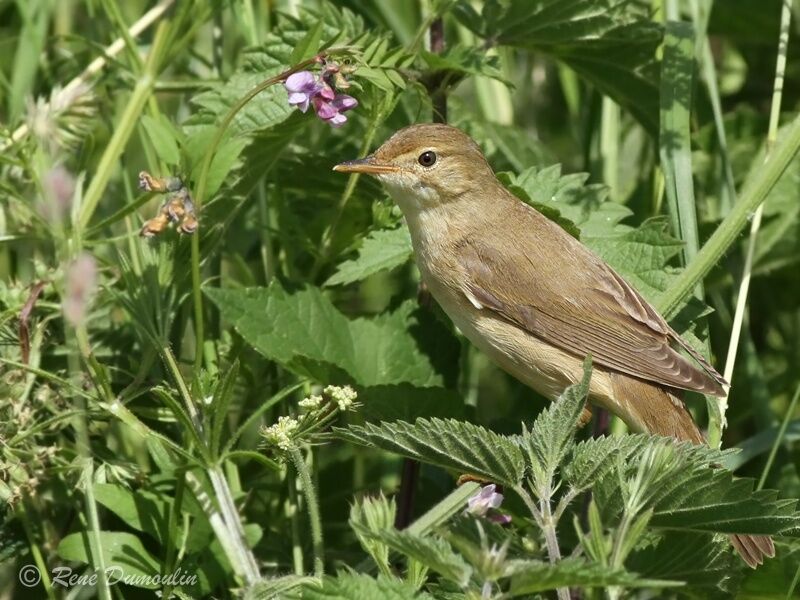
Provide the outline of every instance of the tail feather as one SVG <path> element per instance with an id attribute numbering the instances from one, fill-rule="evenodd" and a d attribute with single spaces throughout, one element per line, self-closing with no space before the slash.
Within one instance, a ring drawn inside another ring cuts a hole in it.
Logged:
<path id="1" fill-rule="evenodd" d="M 613 390 L 617 406 L 614 411 L 634 430 L 690 441 L 698 445 L 707 443 L 676 391 L 657 386 L 650 383 L 617 373 L 610 373 Z M 765 557 L 773 558 L 775 554 L 774 544 L 770 536 L 760 535 L 733 534 L 729 536 L 734 549 L 751 568 L 755 568 L 764 562 Z"/>

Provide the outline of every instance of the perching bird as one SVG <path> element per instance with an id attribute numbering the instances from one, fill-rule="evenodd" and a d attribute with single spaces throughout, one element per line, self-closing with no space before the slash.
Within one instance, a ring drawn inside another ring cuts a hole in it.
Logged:
<path id="1" fill-rule="evenodd" d="M 400 129 L 371 156 L 338 164 L 334 170 L 372 174 L 382 182 L 405 215 L 422 280 L 459 330 L 502 368 L 547 398 L 554 399 L 568 386 L 581 380 L 583 358 L 591 353 L 594 364 L 589 401 L 619 416 L 631 429 L 703 444 L 705 440 L 680 398 L 680 389 L 721 396 L 727 383 L 702 356 L 691 348 L 638 292 L 602 260 L 556 224 L 511 194 L 497 179 L 475 141 L 458 129 L 442 124 L 422 124 Z M 774 546 L 768 536 L 731 535 L 734 547 L 751 567 L 762 563 L 764 556 L 774 556 Z M 693 360 L 686 359 L 677 349 L 683 349 Z"/>

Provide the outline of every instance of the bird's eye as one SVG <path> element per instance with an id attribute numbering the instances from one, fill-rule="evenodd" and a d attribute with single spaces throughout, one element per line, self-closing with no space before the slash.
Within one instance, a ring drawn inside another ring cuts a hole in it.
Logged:
<path id="1" fill-rule="evenodd" d="M 418 163 L 424 167 L 430 167 L 434 165 L 437 159 L 436 154 L 432 151 L 426 151 L 421 154 L 418 158 Z"/>

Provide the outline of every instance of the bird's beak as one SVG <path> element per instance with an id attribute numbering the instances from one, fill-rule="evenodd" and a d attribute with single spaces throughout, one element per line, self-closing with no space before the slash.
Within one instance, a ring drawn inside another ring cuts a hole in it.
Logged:
<path id="1" fill-rule="evenodd" d="M 333 167 L 333 171 L 349 173 L 360 173 L 377 175 L 378 174 L 393 173 L 398 171 L 398 167 L 376 162 L 373 155 L 369 155 L 366 158 L 342 162 Z"/>

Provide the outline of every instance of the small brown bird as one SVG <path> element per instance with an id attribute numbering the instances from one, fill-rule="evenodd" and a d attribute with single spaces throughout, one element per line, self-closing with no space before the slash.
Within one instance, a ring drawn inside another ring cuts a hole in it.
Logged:
<path id="1" fill-rule="evenodd" d="M 421 124 L 399 130 L 372 155 L 335 166 L 333 170 L 375 175 L 385 186 L 406 217 L 422 281 L 462 333 L 506 371 L 551 400 L 582 378 L 582 358 L 591 353 L 595 366 L 590 386 L 589 401 L 616 414 L 632 429 L 703 444 L 703 437 L 680 398 L 680 389 L 721 396 L 727 383 L 703 357 L 690 347 L 634 288 L 598 257 L 560 227 L 514 196 L 498 181 L 477 144 L 459 129 L 439 124 Z M 766 536 L 732 535 L 733 545 L 750 567 L 763 563 L 763 556 L 775 556 L 772 541 Z M 683 349 L 695 362 L 686 359 L 675 348 Z"/>

